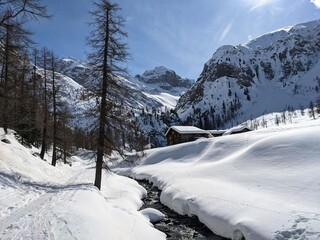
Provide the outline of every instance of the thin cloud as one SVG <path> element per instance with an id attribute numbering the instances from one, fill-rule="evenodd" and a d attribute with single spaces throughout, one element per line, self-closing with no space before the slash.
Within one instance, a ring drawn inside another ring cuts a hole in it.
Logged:
<path id="1" fill-rule="evenodd" d="M 262 7 L 268 4 L 268 0 L 259 0 L 261 1 L 256 1 L 256 3 L 251 7 L 249 11 L 254 11 L 254 10 Z"/>
<path id="2" fill-rule="evenodd" d="M 320 8 L 320 0 L 311 0 L 311 4 L 312 3 L 318 8 Z"/>
<path id="3" fill-rule="evenodd" d="M 233 25 L 233 21 L 232 21 L 227 24 L 229 25 L 227 25 L 219 38 L 219 42 L 222 42 L 225 38 L 231 29 Z"/>

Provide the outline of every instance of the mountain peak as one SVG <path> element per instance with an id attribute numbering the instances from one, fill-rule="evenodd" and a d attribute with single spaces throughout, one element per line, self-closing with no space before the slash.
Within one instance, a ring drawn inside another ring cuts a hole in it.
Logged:
<path id="1" fill-rule="evenodd" d="M 158 86 L 164 90 L 169 90 L 172 88 L 180 87 L 185 88 L 187 89 L 191 87 L 194 82 L 194 81 L 189 79 L 183 78 L 175 73 L 175 71 L 169 69 L 163 66 L 158 66 L 154 68 L 155 69 L 145 71 L 142 75 L 136 75 L 136 79 L 137 79 L 142 82 L 149 84 L 153 84 Z"/>
<path id="2" fill-rule="evenodd" d="M 220 47 L 213 55 L 211 59 L 205 63 L 203 70 L 195 85 L 179 99 L 176 110 L 182 120 L 191 124 L 205 125 L 210 128 L 221 127 L 221 122 L 229 126 L 263 114 L 283 110 L 289 107 L 296 109 L 300 107 L 307 107 L 310 101 L 315 101 L 319 98 L 320 80 L 319 63 L 320 51 L 320 20 L 317 20 L 280 29 L 266 34 L 255 39 L 244 45 L 233 46 L 229 45 Z"/>
<path id="3" fill-rule="evenodd" d="M 320 19 L 312 21 L 298 24 L 281 28 L 274 31 L 272 31 L 254 39 L 247 43 L 246 46 L 255 50 L 258 48 L 267 48 L 272 45 L 278 42 L 278 41 L 282 41 L 282 39 L 291 37 L 292 38 L 296 36 L 302 35 L 306 37 L 310 37 L 314 36 L 318 31 L 319 33 L 320 23 Z"/>
<path id="4" fill-rule="evenodd" d="M 174 71 L 163 66 L 159 66 L 155 67 L 155 68 L 151 70 L 147 70 L 141 75 L 144 76 L 146 78 L 158 77 L 159 76 L 169 74 L 173 74 L 175 75 L 176 73 Z"/>

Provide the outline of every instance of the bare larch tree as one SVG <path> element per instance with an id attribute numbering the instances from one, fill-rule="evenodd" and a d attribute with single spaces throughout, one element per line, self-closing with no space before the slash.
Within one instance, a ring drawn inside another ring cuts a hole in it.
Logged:
<path id="1" fill-rule="evenodd" d="M 101 184 L 103 157 L 107 148 L 109 151 L 111 146 L 106 146 L 108 142 L 107 134 L 110 129 L 108 119 L 112 111 L 113 104 L 109 101 L 110 99 L 109 92 L 116 83 L 114 80 L 115 75 L 125 71 L 124 64 L 128 56 L 127 49 L 127 45 L 123 42 L 123 38 L 127 37 L 127 33 L 123 31 L 125 21 L 118 13 L 120 9 L 118 5 L 111 3 L 107 0 L 94 1 L 95 11 L 91 12 L 92 20 L 90 24 L 92 28 L 91 34 L 88 40 L 88 44 L 92 47 L 92 52 L 88 56 L 90 62 L 92 63 L 95 75 L 99 81 L 99 110 L 98 137 L 97 152 L 96 169 L 94 185 L 99 189 L 101 188 Z"/>
<path id="2" fill-rule="evenodd" d="M 41 0 L 3 0 L 5 1 L 0 1 L 0 26 L 1 26 L 7 22 L 7 21 L 12 20 L 19 18 L 20 19 L 27 20 L 31 18 L 37 19 L 42 18 L 46 18 L 50 17 L 47 13 L 47 11 L 46 6 L 41 4 Z"/>

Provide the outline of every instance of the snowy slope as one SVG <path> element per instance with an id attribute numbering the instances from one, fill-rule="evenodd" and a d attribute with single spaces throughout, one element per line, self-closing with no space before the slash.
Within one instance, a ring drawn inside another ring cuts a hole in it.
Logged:
<path id="1" fill-rule="evenodd" d="M 90 128 L 95 119 L 93 114 L 89 114 L 91 108 L 93 110 L 96 104 L 96 99 L 91 97 L 87 97 L 88 93 L 87 89 L 75 81 L 71 78 L 60 73 L 56 72 L 55 75 L 55 82 L 57 90 L 57 94 L 58 102 L 63 104 L 69 110 L 73 117 L 68 123 L 73 127 L 79 127 L 85 129 Z M 48 88 L 49 92 L 52 91 L 52 71 L 47 71 L 48 84 Z M 43 76 L 45 71 L 41 68 L 37 68 L 38 73 Z M 49 107 L 51 104 L 49 102 Z"/>
<path id="2" fill-rule="evenodd" d="M 141 74 L 134 77 L 128 76 L 118 76 L 117 80 L 122 87 L 126 89 L 126 96 L 118 96 L 123 98 L 123 101 L 127 101 L 127 105 L 131 108 L 137 109 L 145 106 L 152 108 L 163 109 L 166 107 L 170 109 L 175 107 L 179 97 L 193 85 L 194 81 L 189 79 L 183 78 L 178 75 L 173 71 L 162 66 L 156 67 L 152 70 L 148 70 Z M 69 77 L 83 86 L 87 88 L 95 81 L 90 74 L 91 68 L 87 62 L 68 57 L 69 58 L 62 58 L 59 62 L 59 72 L 64 75 Z"/>
<path id="3" fill-rule="evenodd" d="M 144 135 L 146 140 L 150 142 L 153 146 L 162 146 L 166 145 L 165 133 L 170 124 L 175 124 L 180 121 L 177 116 L 170 114 L 170 109 L 175 108 L 177 102 L 181 95 L 189 89 L 194 84 L 193 80 L 180 77 L 174 71 L 161 66 L 154 69 L 146 71 L 142 74 L 134 77 L 128 76 L 118 76 L 114 79 L 123 90 L 114 89 L 115 101 L 122 104 L 126 111 L 131 117 L 131 121 L 136 123 L 138 128 Z M 71 123 L 71 125 L 86 129 L 90 128 L 95 118 L 92 114 L 88 114 L 90 107 L 95 108 L 96 99 L 85 97 L 88 91 L 96 81 L 90 73 L 90 64 L 71 58 L 64 58 L 59 61 L 59 69 L 63 87 L 61 90 L 69 101 L 64 101 L 69 107 L 72 113 L 75 113 L 76 117 Z M 73 81 L 80 83 L 79 88 L 70 90 L 70 86 Z M 70 94 L 73 91 L 75 95 Z"/>
<path id="4" fill-rule="evenodd" d="M 168 109 L 172 109 L 176 106 L 177 102 L 181 95 L 189 89 L 192 86 L 193 80 L 183 79 L 179 76 L 173 71 L 163 67 L 157 67 L 153 70 L 147 70 L 144 74 L 133 77 L 128 77 L 128 84 L 148 98 L 153 100 L 159 103 L 158 106 L 154 104 L 152 105 L 147 102 L 142 105 L 153 108 L 152 107 L 163 110 L 166 108 Z"/>
<path id="5" fill-rule="evenodd" d="M 87 62 L 78 60 L 74 58 L 68 57 L 67 58 L 63 58 L 58 61 L 58 68 L 60 73 L 71 78 L 83 86 L 87 87 L 87 81 L 89 80 L 90 74 L 90 67 L 88 63 Z"/>
<path id="6" fill-rule="evenodd" d="M 320 96 L 320 23 L 319 20 L 301 24 L 275 31 L 264 35 L 244 45 L 232 46 L 223 46 L 217 50 L 206 64 L 196 84 L 179 99 L 176 110 L 180 118 L 185 122 L 213 129 L 219 127 L 236 125 L 246 120 L 258 117 L 266 113 L 284 111 L 288 106 L 298 110 L 300 106 L 307 107 L 310 101 L 316 101 Z"/>
<path id="7" fill-rule="evenodd" d="M 147 155 L 138 166 L 131 168 L 114 168 L 116 172 L 126 175 L 130 175 L 138 179 L 147 179 L 162 190 L 161 197 L 162 202 L 181 214 L 195 215 L 214 232 L 222 236 L 235 239 L 241 239 L 242 234 L 246 240 L 267 239 L 320 239 L 320 164 L 319 160 L 320 128 L 320 119 L 318 119 L 278 126 L 235 135 L 230 135 L 209 139 L 203 139 L 193 142 L 147 151 Z"/>
<path id="8" fill-rule="evenodd" d="M 29 149 L 22 146 L 16 141 L 12 133 L 5 135 L 2 129 L 0 129 L 0 140 L 7 139 L 12 143 L 0 142 L 0 238 L 4 240 L 19 239 L 79 239 L 83 240 L 100 239 L 165 239 L 165 235 L 152 227 L 151 223 L 145 217 L 146 213 L 137 212 L 142 204 L 141 199 L 147 192 L 133 180 L 110 173 L 103 172 L 102 191 L 98 191 L 93 185 L 94 175 L 94 159 L 87 158 L 84 151 L 71 158 L 72 166 L 61 166 L 53 167 L 32 153 L 40 151 L 36 149 Z"/>
<path id="9" fill-rule="evenodd" d="M 114 89 L 113 96 L 108 96 L 112 102 L 121 103 L 123 107 L 124 115 L 128 117 L 127 121 L 135 122 L 138 128 L 134 133 L 127 131 L 127 136 L 142 132 L 146 139 L 150 139 L 153 146 L 162 146 L 166 144 L 165 137 L 167 126 L 160 117 L 162 111 L 174 108 L 179 96 L 173 95 L 168 89 L 162 92 L 154 90 L 155 85 L 150 86 L 146 86 L 140 82 L 131 77 L 117 76 L 114 80 L 121 86 L 121 90 Z M 72 117 L 69 121 L 70 126 L 76 128 L 80 128 L 84 130 L 88 130 L 92 129 L 97 120 L 97 116 L 94 110 L 97 108 L 97 99 L 88 88 L 78 83 L 81 82 L 86 86 L 90 86 L 85 81 L 92 83 L 97 80 L 90 77 L 82 79 L 86 75 L 81 75 L 84 68 L 86 73 L 90 71 L 87 64 L 71 58 L 60 59 L 58 70 L 76 78 L 78 82 L 70 77 L 58 72 L 55 73 L 55 79 L 58 91 L 57 95 L 59 103 L 62 103 L 69 111 Z M 47 71 L 48 85 L 49 91 L 52 90 L 52 75 L 51 71 Z M 37 68 L 37 72 L 44 77 L 44 72 L 42 68 Z M 172 92 L 183 91 L 181 87 L 173 88 Z M 148 114 L 142 116 L 142 111 Z M 153 117 L 148 116 L 153 112 Z"/>

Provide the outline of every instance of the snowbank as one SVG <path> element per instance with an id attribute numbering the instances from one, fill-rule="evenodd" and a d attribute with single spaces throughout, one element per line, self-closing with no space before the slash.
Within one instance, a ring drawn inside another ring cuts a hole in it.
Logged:
<path id="1" fill-rule="evenodd" d="M 11 143 L 9 144 L 0 141 L 0 235 L 2 240 L 21 239 L 101 239 L 165 239 L 165 234 L 155 229 L 144 215 L 138 211 L 142 204 L 141 198 L 146 195 L 146 190 L 134 180 L 111 173 L 103 172 L 102 190 L 98 191 L 92 184 L 94 177 L 94 162 L 91 158 L 85 159 L 76 156 L 72 157 L 72 167 L 58 164 L 58 167 L 53 167 L 47 162 L 31 154 L 39 150 L 26 148 L 17 142 L 12 133 L 5 135 L 2 129 L 0 129 L 0 140 L 4 138 L 9 139 Z"/>
<path id="2" fill-rule="evenodd" d="M 147 156 L 140 165 L 130 169 L 115 169 L 118 173 L 130 175 L 138 179 L 146 179 L 154 183 L 158 188 L 162 189 L 161 202 L 181 214 L 195 215 L 215 233 L 228 238 L 235 238 L 243 235 L 246 240 L 267 239 L 320 239 L 320 163 L 319 159 L 320 151 L 320 118 L 303 124 L 292 125 L 285 127 L 276 127 L 244 133 L 197 141 L 148 151 Z"/>

